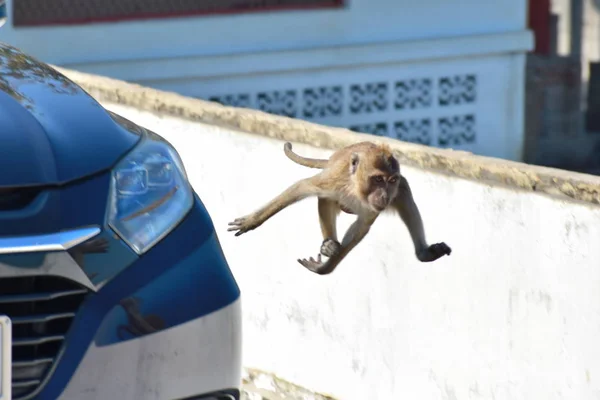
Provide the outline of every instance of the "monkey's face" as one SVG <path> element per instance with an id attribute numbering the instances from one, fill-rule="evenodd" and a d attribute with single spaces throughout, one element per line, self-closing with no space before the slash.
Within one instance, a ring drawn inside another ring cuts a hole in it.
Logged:
<path id="1" fill-rule="evenodd" d="M 367 201 L 372 209 L 377 212 L 381 212 L 387 208 L 398 193 L 399 185 L 399 178 L 398 174 L 389 174 L 378 172 L 368 177 L 369 179 Z"/>

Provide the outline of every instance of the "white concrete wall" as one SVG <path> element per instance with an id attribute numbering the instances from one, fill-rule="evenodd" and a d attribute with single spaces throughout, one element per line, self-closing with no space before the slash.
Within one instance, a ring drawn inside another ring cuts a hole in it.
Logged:
<path id="1" fill-rule="evenodd" d="M 296 383 L 334 395 L 343 400 L 387 399 L 452 400 L 481 399 L 510 400 L 598 399 L 600 395 L 600 245 L 600 208 L 426 172 L 415 168 L 402 167 L 422 212 L 429 241 L 447 241 L 454 253 L 428 265 L 416 262 L 407 232 L 398 219 L 390 216 L 379 219 L 368 236 L 329 277 L 308 273 L 295 259 L 316 255 L 321 242 L 314 198 L 283 211 L 258 229 L 237 238 L 226 231 L 228 221 L 252 211 L 285 188 L 292 181 L 315 173 L 284 158 L 281 141 L 167 117 L 159 117 L 112 104 L 109 108 L 162 134 L 178 149 L 185 163 L 192 183 L 210 211 L 229 262 L 242 289 L 244 317 L 244 365 L 271 371 Z M 298 153 L 315 157 L 326 157 L 330 152 L 296 144 Z M 339 228 L 345 228 L 352 219 L 344 214 Z"/>

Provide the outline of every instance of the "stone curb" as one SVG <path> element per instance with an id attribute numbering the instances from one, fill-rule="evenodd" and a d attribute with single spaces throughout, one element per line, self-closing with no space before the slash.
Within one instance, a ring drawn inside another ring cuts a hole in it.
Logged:
<path id="1" fill-rule="evenodd" d="M 554 195 L 594 204 L 600 204 L 600 177 L 591 175 L 474 155 L 468 152 L 434 148 L 392 139 L 357 133 L 341 128 L 328 127 L 300 120 L 272 115 L 256 110 L 228 107 L 215 103 L 183 96 L 172 92 L 162 91 L 114 79 L 52 66 L 83 88 L 100 102 L 110 102 L 134 107 L 141 110 L 164 114 L 189 120 L 213 124 L 282 140 L 307 144 L 320 148 L 335 149 L 364 140 L 388 143 L 403 164 L 468 179 L 473 179 L 494 184 L 506 185 L 515 188 Z"/>
<path id="2" fill-rule="evenodd" d="M 272 374 L 252 368 L 245 368 L 243 378 L 243 387 L 242 400 L 336 400 L 335 398 L 326 395 L 315 393 L 284 380 Z"/>

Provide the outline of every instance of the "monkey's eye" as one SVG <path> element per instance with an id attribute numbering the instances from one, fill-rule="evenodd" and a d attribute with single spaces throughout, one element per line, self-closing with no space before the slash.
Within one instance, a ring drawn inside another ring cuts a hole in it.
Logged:
<path id="1" fill-rule="evenodd" d="M 377 176 L 374 177 L 374 178 L 377 183 L 382 183 L 384 180 L 383 176 L 379 175 Z"/>
<path id="2" fill-rule="evenodd" d="M 393 183 L 392 184 L 396 183 L 398 179 L 396 178 L 398 177 L 393 177 L 389 179 L 389 183 Z"/>

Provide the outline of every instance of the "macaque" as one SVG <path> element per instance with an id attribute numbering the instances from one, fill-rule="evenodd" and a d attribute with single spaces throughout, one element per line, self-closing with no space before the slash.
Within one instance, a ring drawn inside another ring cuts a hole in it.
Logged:
<path id="1" fill-rule="evenodd" d="M 293 152 L 291 143 L 287 142 L 284 146 L 285 155 L 296 163 L 307 167 L 321 169 L 316 175 L 297 181 L 261 208 L 250 214 L 236 219 L 229 223 L 228 231 L 235 231 L 236 237 L 258 227 L 281 210 L 299 201 L 313 196 L 318 198 L 318 213 L 323 240 L 317 258 L 298 259 L 299 263 L 310 271 L 321 275 L 330 274 L 348 254 L 366 236 L 374 222 L 383 211 L 391 211 L 397 213 L 409 231 L 417 259 L 422 262 L 432 262 L 445 255 L 451 255 L 451 248 L 443 242 L 429 245 L 426 240 L 423 223 L 408 182 L 400 173 L 399 163 L 388 146 L 369 142 L 360 142 L 335 151 L 328 160 L 305 158 Z M 341 243 L 338 239 L 336 223 L 340 211 L 357 216 L 355 220 L 344 234 Z M 323 262 L 322 256 L 329 258 Z"/>

